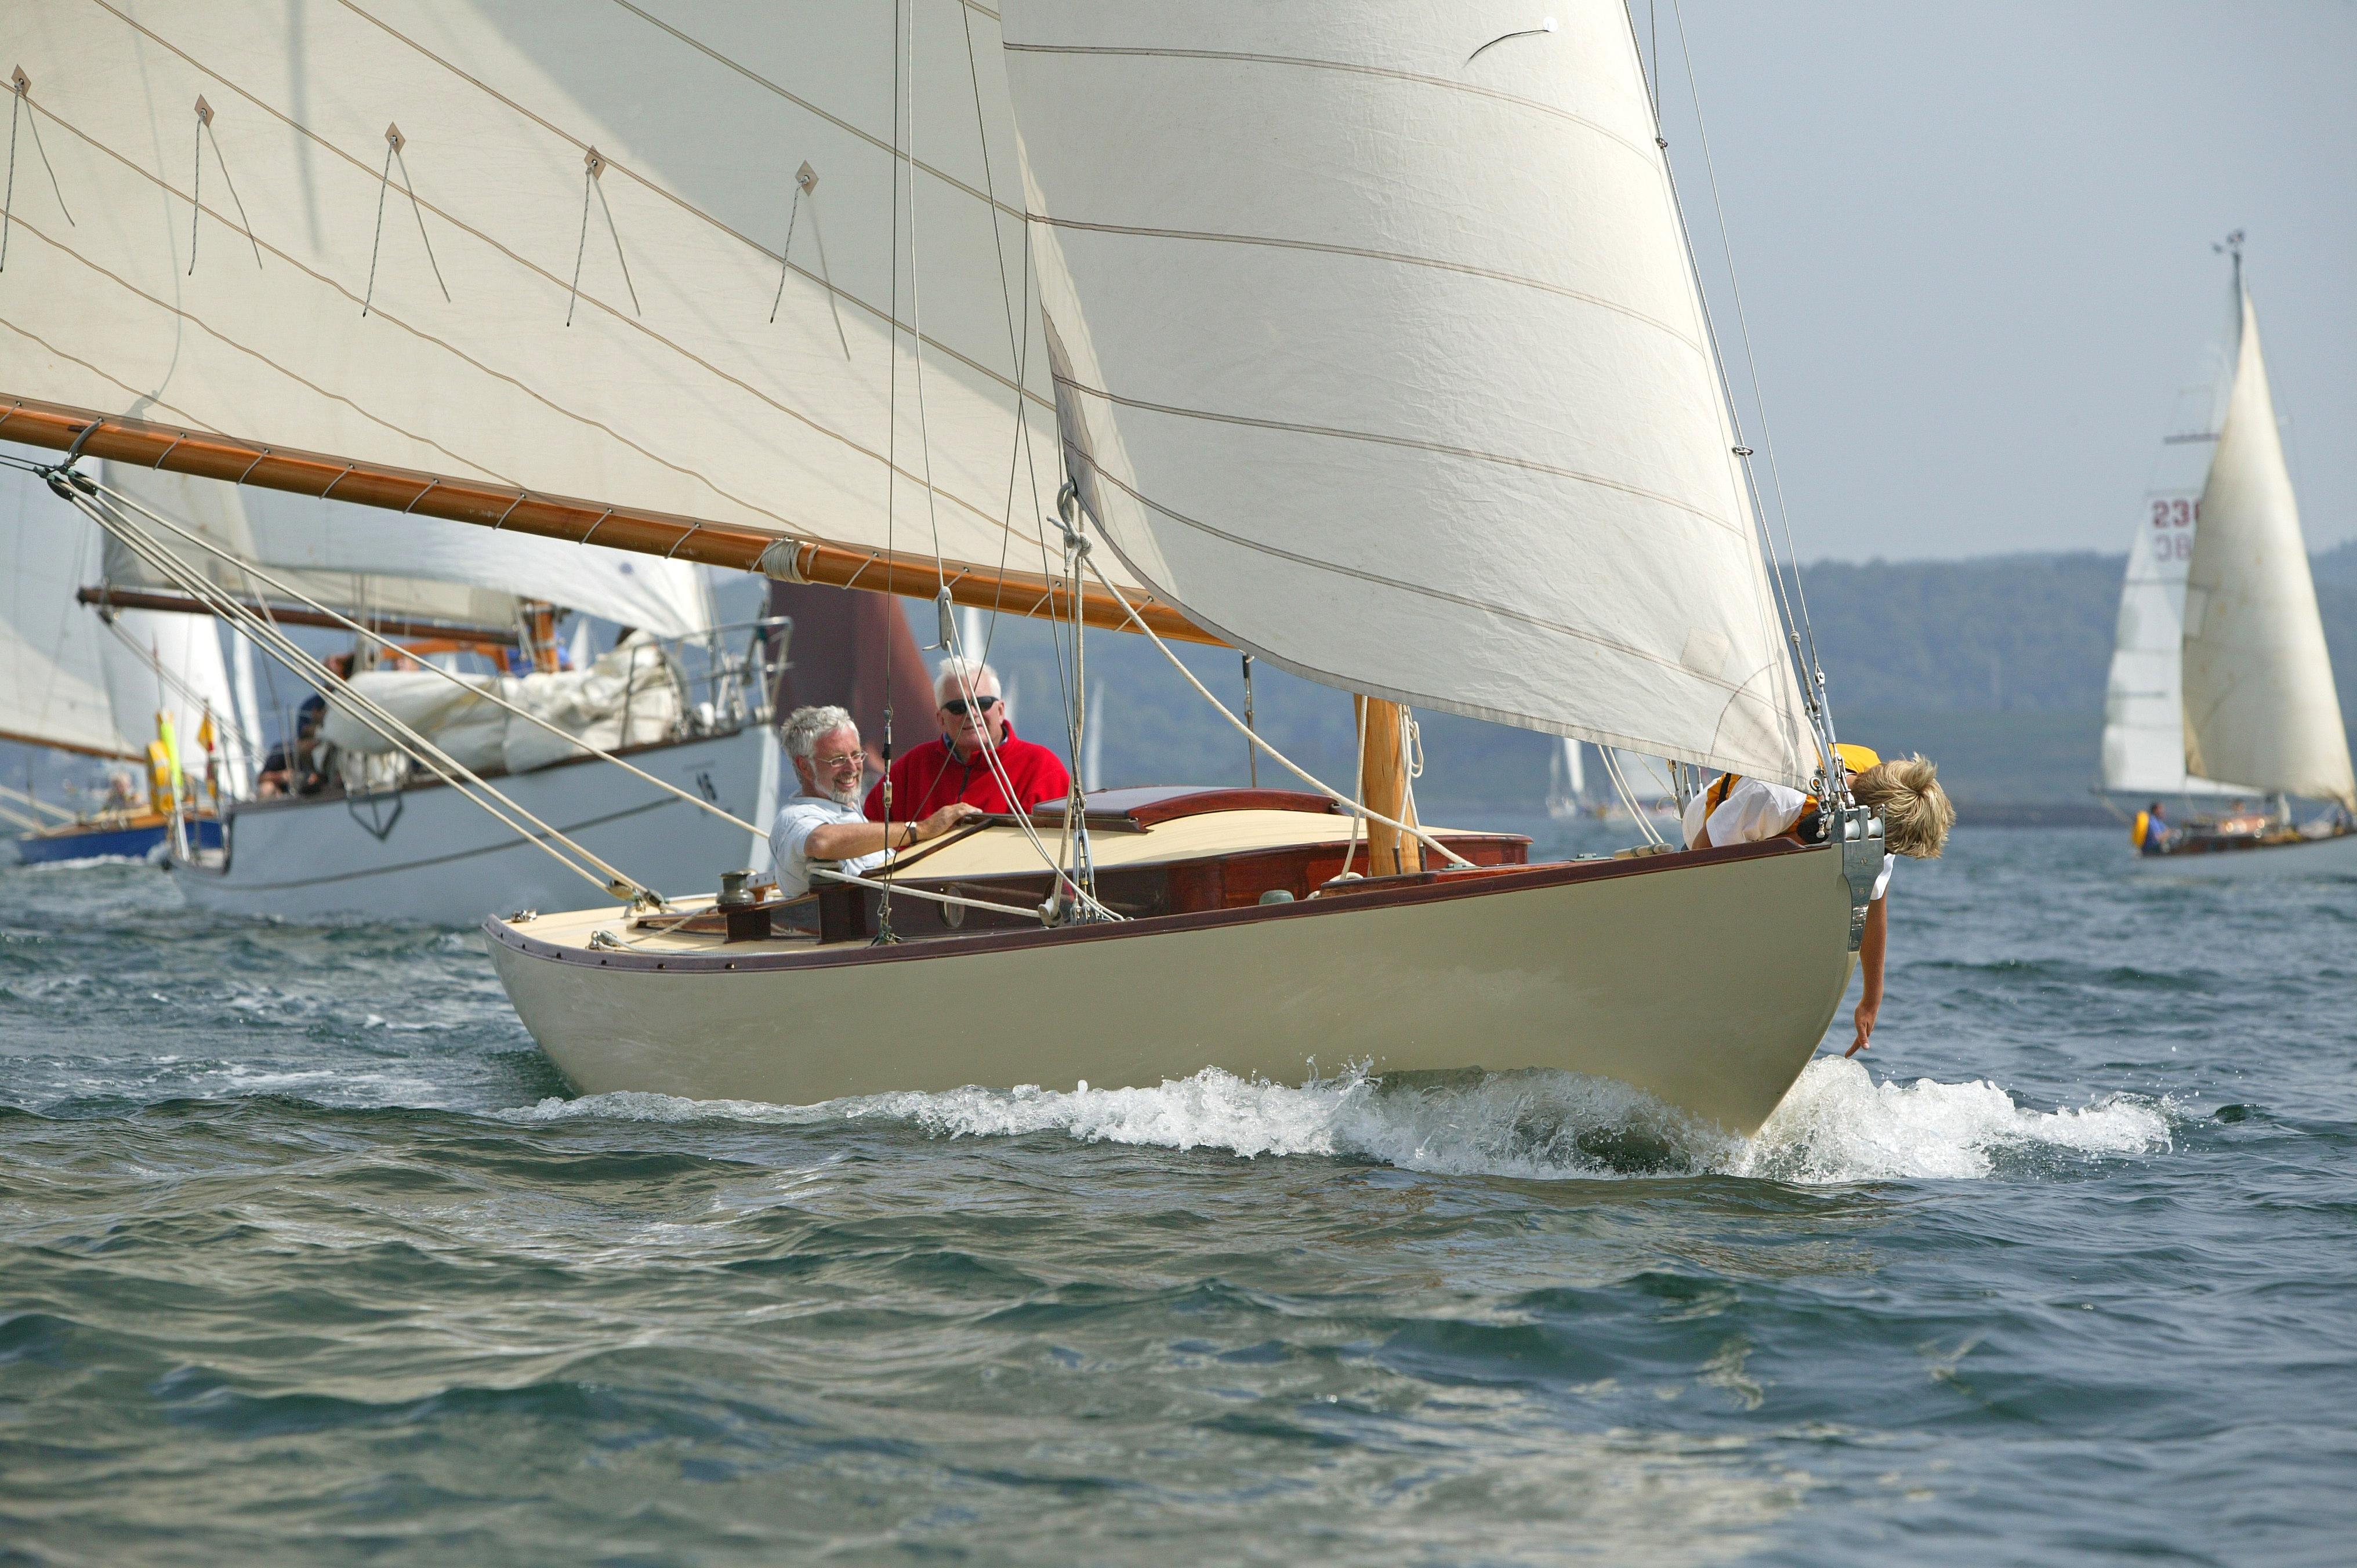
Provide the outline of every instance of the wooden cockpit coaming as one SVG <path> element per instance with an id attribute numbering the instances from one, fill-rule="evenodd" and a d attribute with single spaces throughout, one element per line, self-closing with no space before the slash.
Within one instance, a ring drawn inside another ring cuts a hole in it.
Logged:
<path id="1" fill-rule="evenodd" d="M 1322 889 L 1315 897 L 1267 904 L 1251 903 L 1137 917 L 1121 921 L 1046 928 L 1037 922 L 941 927 L 920 936 L 903 912 L 920 900 L 895 898 L 895 943 L 878 944 L 866 939 L 822 942 L 814 933 L 796 932 L 766 942 L 724 943 L 716 935 L 700 938 L 691 947 L 673 937 L 660 949 L 631 941 L 612 947 L 589 945 L 597 932 L 619 936 L 629 922 L 620 909 L 571 915 L 544 940 L 524 922 L 492 919 L 483 927 L 490 939 L 527 957 L 621 970 L 756 972 L 919 961 L 928 958 L 1072 942 L 1135 940 L 1152 935 L 1264 921 L 1320 918 L 1359 910 L 1504 894 L 1570 884 L 1665 875 L 1704 866 L 1792 854 L 1829 854 L 1827 848 L 1778 840 L 1692 851 L 1538 865 L 1501 864 L 1358 880 Z"/>

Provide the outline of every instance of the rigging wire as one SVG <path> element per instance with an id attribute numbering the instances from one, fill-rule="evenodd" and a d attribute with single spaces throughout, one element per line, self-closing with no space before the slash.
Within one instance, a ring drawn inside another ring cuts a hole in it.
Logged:
<path id="1" fill-rule="evenodd" d="M 900 262 L 899 229 L 902 176 L 900 58 L 904 0 L 893 0 L 890 234 L 889 246 L 890 288 L 886 315 L 888 342 L 886 559 L 896 569 L 897 479 L 899 319 Z M 893 675 L 897 639 L 891 635 L 888 616 L 884 631 L 884 729 L 882 750 L 884 775 L 879 789 L 886 844 L 892 843 L 895 700 Z M 887 886 L 880 897 L 877 944 L 896 942 L 890 923 L 892 890 Z"/>
<path id="2" fill-rule="evenodd" d="M 893 237 L 894 280 L 891 317 L 894 324 L 892 402 L 897 409 L 899 270 L 900 256 L 898 225 L 900 211 L 899 179 L 903 161 L 915 164 L 914 113 L 916 48 L 914 17 L 909 16 L 904 46 L 899 35 L 902 13 L 896 4 Z M 948 595 L 949 575 L 939 532 L 938 493 L 932 476 L 922 347 L 921 287 L 915 189 L 912 182 L 909 200 L 909 274 L 920 439 L 931 535 L 940 596 Z M 1071 853 L 1076 833 L 1084 857 L 1086 838 L 1084 817 L 1076 800 L 1068 798 L 1064 826 L 1058 849 L 1051 853 L 1032 827 L 1026 809 L 1011 812 L 1027 840 L 1060 879 L 1060 886 L 1067 885 L 1073 861 Z M 996 209 L 993 191 L 994 251 L 998 254 L 1002 306 L 1007 317 L 1011 348 L 1017 361 L 1016 409 L 1017 431 L 1010 456 L 1008 516 L 1011 521 L 1016 468 L 1029 443 L 1022 400 L 1025 349 L 1016 331 L 1013 309 L 1007 299 L 1004 256 L 996 242 Z M 988 771 L 1011 807 L 1018 797 L 998 752 L 998 742 L 985 721 L 981 729 L 982 751 Z M 1071 694 L 1078 682 L 1066 676 L 1061 635 L 1056 637 L 1060 682 L 1063 688 L 1068 747 L 1077 758 L 1084 719 L 1073 718 Z M 973 63 L 970 19 L 966 24 L 970 75 L 975 91 L 978 134 L 985 153 L 985 178 L 989 179 L 986 131 L 981 118 L 978 77 Z M 968 658 L 955 618 L 943 612 L 943 645 L 954 657 Z M 1076 666 L 1080 658 L 1078 564 L 1071 560 L 1069 542 L 1067 566 L 1074 585 L 1071 602 L 1075 616 L 1072 658 Z M 1118 918 L 1084 886 L 1075 886 L 1083 908 L 1103 918 Z M 897 483 L 897 413 L 888 443 L 888 487 Z M 905 59 L 909 84 L 905 152 L 899 145 L 903 127 L 899 74 Z M 888 641 L 887 712 L 888 755 L 891 719 L 889 666 L 891 649 Z M 888 500 L 888 558 L 893 554 L 893 510 Z M 970 678 L 961 672 L 959 682 L 963 701 L 974 698 Z M 1002 555 L 1013 530 L 1002 527 Z M 985 637 L 985 650 L 995 632 L 996 609 L 994 606 L 993 633 Z M 1046 575 L 1045 533 L 1040 542 Z M 890 800 L 887 800 L 888 841 Z M 1036 463 L 1032 481 L 1037 489 Z"/>
<path id="3" fill-rule="evenodd" d="M 1002 551 L 999 579 L 982 655 L 985 660 L 995 639 L 1003 603 L 1005 573 L 1014 532 L 1015 489 L 1018 469 L 1028 469 L 1032 513 L 1044 519 L 1036 454 L 1026 402 L 1029 338 L 1017 325 L 1030 317 L 1031 227 L 1028 220 L 1023 223 L 1019 307 L 1013 299 L 999 227 L 1000 214 L 973 35 L 971 8 L 960 6 L 969 69 L 969 78 L 985 180 L 985 194 L 991 214 L 994 259 L 999 273 L 1001 298 L 1015 370 L 1013 404 L 1016 428 L 1010 446 L 1010 469 L 1002 523 Z M 1059 621 L 1049 618 L 1064 701 L 1071 703 Z M 1047 566 L 1045 532 L 1039 539 L 1044 576 Z"/>
<path id="4" fill-rule="evenodd" d="M 1614 747 L 1599 746 L 1598 750 L 1609 778 L 1614 785 L 1616 793 L 1650 843 L 1664 846 L 1665 841 L 1652 824 L 1639 798 L 1628 781 Z"/>
<path id="5" fill-rule="evenodd" d="M 1474 864 L 1415 825 L 1383 815 L 1331 788 L 1295 763 L 1265 739 L 1244 726 L 1242 721 L 1214 696 L 1139 615 L 1088 553 L 1082 557 L 1138 629 L 1145 634 L 1204 700 L 1265 754 L 1339 805 L 1372 822 L 1378 822 L 1411 835 L 1459 867 Z"/>
<path id="6" fill-rule="evenodd" d="M 1824 685 L 1824 676 L 1799 574 L 1775 447 L 1767 424 L 1766 408 L 1732 256 L 1731 241 L 1720 197 L 1679 0 L 1670 0 L 1705 162 L 1706 181 L 1717 223 L 1749 375 L 1762 430 L 1761 445 L 1766 447 L 1778 518 L 1785 537 L 1784 559 L 1790 563 L 1791 582 L 1787 585 L 1785 564 L 1778 560 L 1754 472 L 1748 461 L 1743 469 L 1760 523 L 1769 568 L 1796 656 L 1800 656 L 1812 732 L 1828 779 L 1838 778 L 1834 751 L 1835 732 Z M 1656 141 L 1663 148 L 1663 167 L 1670 185 L 1705 321 L 1717 351 L 1717 337 L 1691 231 L 1684 221 L 1682 203 L 1676 203 L 1677 183 L 1660 133 L 1657 89 L 1656 99 Z M 1719 380 L 1738 444 L 1738 456 L 1749 456 L 1749 447 L 1741 446 L 1740 419 L 1727 374 L 1725 355 L 1717 352 Z"/>
<path id="7" fill-rule="evenodd" d="M 215 713 L 212 699 L 199 692 L 183 677 L 170 669 L 152 648 L 144 648 L 114 619 L 101 615 L 101 624 L 130 653 L 156 675 L 160 684 L 188 705 L 200 709 L 214 717 L 217 729 L 250 750 L 253 747 L 253 738 L 234 715 L 224 716 Z"/>

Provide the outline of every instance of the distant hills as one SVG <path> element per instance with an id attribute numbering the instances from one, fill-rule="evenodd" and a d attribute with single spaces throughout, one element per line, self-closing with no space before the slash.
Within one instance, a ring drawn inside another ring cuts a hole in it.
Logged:
<path id="1" fill-rule="evenodd" d="M 1813 563 L 1799 573 L 1842 733 L 1890 751 L 1920 751 L 1934 758 L 1961 805 L 2002 817 L 2090 807 L 2097 772 L 2104 694 L 2126 556 L 2075 551 L 1929 562 Z M 1154 648 L 1135 638 L 1093 636 L 1086 643 L 1090 686 L 1106 689 L 1103 773 L 1107 783 L 1242 780 L 1244 743 L 1179 684 Z M 1416 788 L 1428 812 L 1534 812 L 1545 799 L 1550 742 L 1544 737 L 1441 714 L 1422 716 L 1427 772 Z M 1337 693 L 1264 670 L 1256 684 L 1263 731 L 1306 766 L 1338 782 L 1348 778 L 1353 740 L 1348 702 Z M 2312 559 L 2344 714 L 2357 699 L 2357 541 Z M 1018 717 L 1035 737 L 1054 714 L 1059 682 L 1040 628 L 1006 623 L 993 657 L 1018 683 Z M 1189 663 L 1232 707 L 1242 703 L 1236 656 L 1189 651 Z"/>

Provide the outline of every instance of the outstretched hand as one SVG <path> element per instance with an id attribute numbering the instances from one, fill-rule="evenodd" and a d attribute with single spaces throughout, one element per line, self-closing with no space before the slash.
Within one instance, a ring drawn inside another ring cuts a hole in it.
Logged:
<path id="1" fill-rule="evenodd" d="M 1854 1015 L 1856 1034 L 1853 1041 L 1844 1054 L 1846 1059 L 1869 1047 L 1871 1036 L 1879 1009 L 1861 1002 Z"/>

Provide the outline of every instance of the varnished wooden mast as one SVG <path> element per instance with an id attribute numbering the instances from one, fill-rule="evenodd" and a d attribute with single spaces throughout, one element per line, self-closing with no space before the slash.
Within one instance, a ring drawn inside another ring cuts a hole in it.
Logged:
<path id="1" fill-rule="evenodd" d="M 537 535 L 748 571 L 787 580 L 931 598 L 942 584 L 933 557 L 856 548 L 502 486 L 268 446 L 245 440 L 0 394 L 0 439 L 76 452 L 99 458 Z M 947 585 L 953 602 L 1024 616 L 1070 618 L 1071 585 L 1038 575 L 952 561 Z M 1178 610 L 1141 592 L 1131 596 L 1139 617 L 1167 639 L 1225 646 Z M 1087 625 L 1104 629 L 1133 629 L 1129 617 L 1108 593 L 1084 588 L 1079 605 Z"/>
<path id="2" fill-rule="evenodd" d="M 1353 699 L 1362 746 L 1360 761 L 1361 797 L 1368 811 L 1417 826 L 1407 795 L 1407 768 L 1404 706 L 1385 700 L 1355 695 Z M 1418 872 L 1424 868 L 1422 843 L 1388 824 L 1368 820 L 1369 875 L 1383 875 Z"/>

